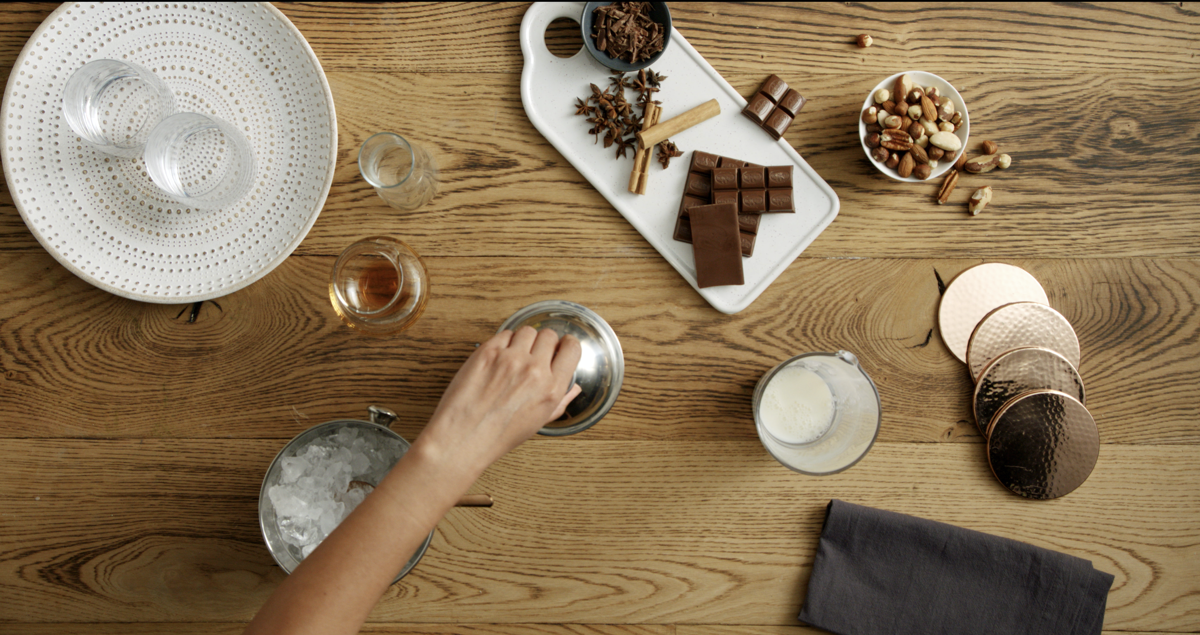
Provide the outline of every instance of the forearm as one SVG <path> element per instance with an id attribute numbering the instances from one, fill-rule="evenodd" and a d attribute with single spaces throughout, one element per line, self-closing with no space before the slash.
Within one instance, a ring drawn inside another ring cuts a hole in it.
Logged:
<path id="1" fill-rule="evenodd" d="M 247 634 L 269 633 L 304 634 L 357 633 L 373 607 L 399 571 L 444 515 L 479 476 L 470 466 L 455 465 L 442 449 L 419 440 L 373 492 L 277 589 L 246 630 Z"/>

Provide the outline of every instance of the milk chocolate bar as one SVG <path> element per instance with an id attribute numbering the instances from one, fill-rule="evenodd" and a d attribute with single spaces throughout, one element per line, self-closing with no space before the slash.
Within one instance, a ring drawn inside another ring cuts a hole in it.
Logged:
<path id="1" fill-rule="evenodd" d="M 697 284 L 699 288 L 728 285 L 742 285 L 744 281 L 741 258 L 741 242 L 738 228 L 736 207 L 729 204 L 712 204 L 689 208 L 694 249 Z"/>
<path id="2" fill-rule="evenodd" d="M 744 109 L 743 114 L 777 140 L 784 135 L 796 116 L 806 103 L 806 99 L 775 75 L 771 75 L 763 83 Z"/>

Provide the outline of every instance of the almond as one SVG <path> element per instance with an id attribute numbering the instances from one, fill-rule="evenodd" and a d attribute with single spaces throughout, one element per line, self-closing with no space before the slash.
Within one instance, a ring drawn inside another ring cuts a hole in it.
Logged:
<path id="1" fill-rule="evenodd" d="M 922 164 L 929 164 L 930 158 L 925 149 L 922 148 L 918 145 L 914 144 L 910 150 L 910 153 L 916 162 Z"/>
<path id="2" fill-rule="evenodd" d="M 938 114 L 938 108 L 927 95 L 922 95 L 921 99 L 922 113 L 922 118 L 932 122 L 937 120 Z"/>
<path id="3" fill-rule="evenodd" d="M 903 178 L 908 178 L 912 173 L 915 166 L 915 161 L 912 152 L 907 152 L 901 159 L 897 167 L 898 174 Z"/>

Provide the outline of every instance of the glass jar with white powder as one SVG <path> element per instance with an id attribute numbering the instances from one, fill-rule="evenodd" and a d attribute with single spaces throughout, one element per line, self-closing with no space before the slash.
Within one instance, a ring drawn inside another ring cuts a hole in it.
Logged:
<path id="1" fill-rule="evenodd" d="M 874 443 L 881 421 L 881 405 L 877 389 L 854 355 L 846 350 L 835 353 L 807 353 L 786 360 L 764 375 L 757 385 L 753 397 L 754 418 L 759 437 L 770 454 L 785 466 L 795 471 L 812 475 L 832 474 L 847 469 L 863 457 Z"/>

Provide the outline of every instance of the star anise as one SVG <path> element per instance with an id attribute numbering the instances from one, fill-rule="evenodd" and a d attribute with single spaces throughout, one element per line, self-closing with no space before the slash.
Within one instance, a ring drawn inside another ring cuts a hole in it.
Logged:
<path id="1" fill-rule="evenodd" d="M 577 98 L 576 103 L 576 115 L 588 116 L 592 114 L 593 108 L 587 104 L 584 100 Z"/>
<path id="2" fill-rule="evenodd" d="M 683 152 L 679 150 L 673 142 L 668 140 L 662 142 L 657 145 L 657 159 L 662 165 L 663 169 L 667 169 L 672 158 L 682 156 Z"/>

